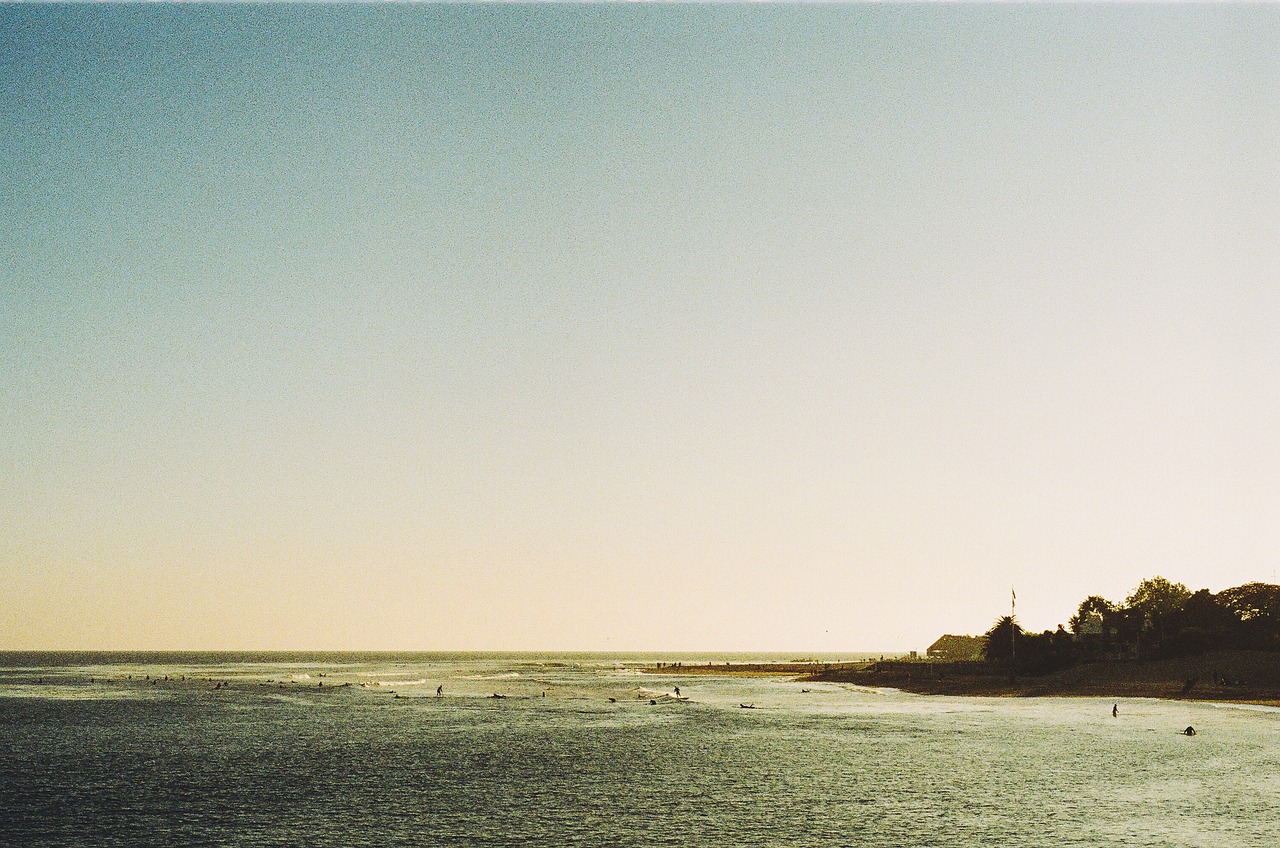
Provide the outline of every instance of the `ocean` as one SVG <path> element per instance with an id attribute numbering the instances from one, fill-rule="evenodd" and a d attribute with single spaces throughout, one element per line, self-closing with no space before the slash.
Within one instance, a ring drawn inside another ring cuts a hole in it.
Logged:
<path id="1" fill-rule="evenodd" d="M 1280 710 L 1210 703 L 1128 700 L 1093 698 L 947 698 L 840 685 L 716 674 L 648 673 L 653 663 L 793 659 L 789 656 L 400 654 L 0 654 L 0 846 L 437 846 L 578 845 L 611 846 L 1273 846 L 1280 843 Z"/>

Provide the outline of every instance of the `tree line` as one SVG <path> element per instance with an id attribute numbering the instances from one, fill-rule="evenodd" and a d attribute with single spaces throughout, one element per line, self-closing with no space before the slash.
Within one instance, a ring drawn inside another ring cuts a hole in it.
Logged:
<path id="1" fill-rule="evenodd" d="M 1196 654 L 1214 650 L 1280 650 L 1280 585 L 1255 582 L 1213 593 L 1203 588 L 1193 593 L 1184 585 L 1159 576 L 1144 580 L 1121 605 L 1096 595 L 1087 596 L 1066 625 L 1038 633 L 1024 631 L 1013 616 L 1002 616 L 985 635 L 984 652 L 987 661 L 1004 663 L 1020 673 L 1043 674 L 1084 661 L 1107 659 L 1147 660 Z"/>

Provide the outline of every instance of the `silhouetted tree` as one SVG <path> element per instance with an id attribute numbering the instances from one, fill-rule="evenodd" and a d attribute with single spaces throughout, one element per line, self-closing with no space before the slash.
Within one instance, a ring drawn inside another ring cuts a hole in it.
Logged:
<path id="1" fill-rule="evenodd" d="M 1236 621 L 1237 646 L 1264 649 L 1280 649 L 1280 585 L 1253 582 L 1221 591 L 1215 596 L 1221 606 L 1231 612 Z"/>
<path id="2" fill-rule="evenodd" d="M 1115 611 L 1115 606 L 1109 601 L 1099 595 L 1091 595 L 1080 604 L 1076 614 L 1069 619 L 1068 624 L 1072 633 L 1079 637 L 1087 637 L 1092 641 L 1100 642 L 1104 634 L 1103 627 L 1106 616 Z M 1090 624 L 1096 624 L 1097 629 L 1096 633 L 1091 632 Z"/>
<path id="3" fill-rule="evenodd" d="M 1062 626 L 1038 634 L 1025 632 L 1012 616 L 1000 616 L 984 636 L 983 655 L 987 661 L 1005 664 L 1011 674 L 1041 674 L 1065 667 L 1081 659 L 1102 656 L 1140 658 L 1190 654 L 1223 649 L 1280 650 L 1280 585 L 1255 582 L 1214 593 L 1204 589 L 1191 593 L 1186 586 L 1159 576 L 1143 580 L 1121 606 L 1096 595 L 1086 597 L 1070 620 L 1070 634 Z"/>
<path id="4" fill-rule="evenodd" d="M 1232 646 L 1236 640 L 1239 622 L 1235 615 L 1206 589 L 1201 589 L 1190 596 L 1179 609 L 1166 616 L 1162 653 L 1173 655 L 1191 654 Z"/>
<path id="5" fill-rule="evenodd" d="M 1157 576 L 1142 581 L 1126 601 L 1126 607 L 1139 611 L 1153 618 L 1165 616 L 1181 608 L 1191 594 L 1185 585 L 1172 582 L 1161 576 Z"/>
<path id="6" fill-rule="evenodd" d="M 1009 661 L 1011 657 L 1016 655 L 1017 647 L 1025 637 L 1025 633 L 1012 616 L 1001 616 L 984 635 L 984 657 L 989 661 Z"/>
<path id="7" fill-rule="evenodd" d="M 1223 590 L 1216 595 L 1222 605 L 1234 612 L 1240 620 L 1250 620 L 1265 617 L 1280 618 L 1280 585 L 1257 582 L 1253 582 L 1244 585 Z"/>
<path id="8" fill-rule="evenodd" d="M 1076 661 L 1076 653 L 1070 636 L 1060 625 L 1056 631 L 1046 630 L 1039 634 L 1025 634 L 1015 660 L 1015 667 L 1018 672 L 1034 675 L 1046 674 L 1071 665 Z"/>
<path id="9" fill-rule="evenodd" d="M 1142 617 L 1137 643 L 1142 653 L 1158 653 L 1167 633 L 1167 624 L 1170 617 L 1179 610 L 1192 594 L 1184 584 L 1171 582 L 1160 575 L 1142 581 L 1126 601 L 1126 608 Z"/>

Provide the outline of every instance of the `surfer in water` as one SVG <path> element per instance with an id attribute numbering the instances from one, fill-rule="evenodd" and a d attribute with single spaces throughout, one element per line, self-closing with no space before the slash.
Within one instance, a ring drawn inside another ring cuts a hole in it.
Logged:
<path id="1" fill-rule="evenodd" d="M 1113 704 L 1112 716 L 1114 717 L 1118 717 L 1118 704 Z"/>
<path id="2" fill-rule="evenodd" d="M 443 697 L 443 689 L 442 685 L 438 685 L 436 693 L 436 697 Z"/>

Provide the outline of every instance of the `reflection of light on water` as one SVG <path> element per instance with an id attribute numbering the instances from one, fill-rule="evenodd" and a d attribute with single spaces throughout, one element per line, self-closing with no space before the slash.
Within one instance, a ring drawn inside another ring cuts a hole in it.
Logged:
<path id="1" fill-rule="evenodd" d="M 88 686 L 32 685 L 28 686 L 0 686 L 0 698 L 10 698 L 30 700 L 77 701 L 159 700 L 169 697 L 168 691 L 157 691 L 151 688 L 115 688 L 111 689 Z"/>
<path id="2" fill-rule="evenodd" d="M 287 794 L 269 826 L 293 833 L 338 808 L 344 811 L 330 844 L 355 844 L 357 833 L 386 833 L 388 843 L 412 844 L 421 822 L 430 820 L 441 845 L 519 829 L 531 844 L 660 842 L 677 831 L 688 844 L 913 845 L 940 840 L 955 845 L 1273 844 L 1280 809 L 1275 707 L 1120 699 L 1120 718 L 1111 718 L 1111 698 L 951 698 L 774 678 L 654 675 L 642 680 L 610 663 L 546 664 L 535 679 L 520 676 L 524 658 L 505 665 L 489 656 L 483 663 L 372 662 L 357 672 L 270 664 L 254 667 L 254 675 L 301 682 L 293 687 L 262 686 L 225 665 L 236 686 L 215 691 L 201 680 L 218 673 L 196 666 L 195 681 L 152 683 L 158 677 L 192 672 L 169 666 L 130 666 L 128 681 L 119 668 L 94 669 L 111 683 L 88 684 L 85 668 L 60 670 L 70 683 L 6 683 L 0 687 L 0 749 L 39 770 L 18 775 L 13 795 L 47 805 L 62 796 L 88 799 L 45 827 L 129 829 L 124 815 L 162 816 L 177 774 L 192 799 L 191 841 L 215 841 L 210 824 Z M 118 780 L 121 752 L 165 750 L 167 771 L 149 766 Z M 273 842 L 268 826 L 248 817 L 239 836 L 244 844 Z M 341 781 L 315 781 L 315 773 L 341 762 Z M 18 834 L 15 844 L 55 844 L 58 840 Z M 151 704 L 64 704 L 55 701 L 157 701 Z M 0 821 L 19 821 L 0 796 Z M 1202 730 L 1194 739 L 1176 733 L 1189 723 Z M 345 678 L 370 687 L 334 688 Z M 671 703 L 676 684 L 689 703 Z M 444 683 L 445 698 L 434 698 L 435 681 Z"/>

